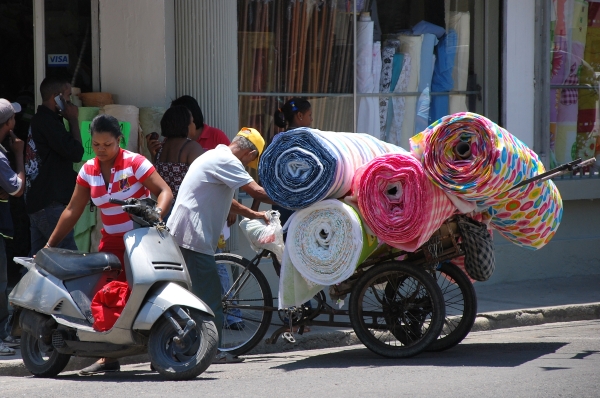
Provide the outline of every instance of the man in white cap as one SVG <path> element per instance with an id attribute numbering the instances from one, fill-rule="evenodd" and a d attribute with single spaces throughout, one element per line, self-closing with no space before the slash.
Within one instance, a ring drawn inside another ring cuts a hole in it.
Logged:
<path id="1" fill-rule="evenodd" d="M 23 156 L 24 142 L 15 136 L 13 131 L 15 124 L 15 114 L 21 111 L 19 103 L 11 103 L 5 99 L 0 99 L 0 142 L 4 141 L 7 135 L 10 135 L 10 147 L 15 156 L 17 172 L 12 169 L 6 154 L 6 149 L 0 145 L 0 188 L 11 196 L 22 196 L 25 185 L 25 174 Z M 7 199 L 0 199 L 0 356 L 15 355 L 15 350 L 7 346 L 4 340 L 10 339 L 5 328 L 9 314 L 6 291 L 7 285 L 7 263 L 5 239 L 12 239 L 13 227 L 9 204 Z M 9 340 L 15 345 L 15 340 Z"/>

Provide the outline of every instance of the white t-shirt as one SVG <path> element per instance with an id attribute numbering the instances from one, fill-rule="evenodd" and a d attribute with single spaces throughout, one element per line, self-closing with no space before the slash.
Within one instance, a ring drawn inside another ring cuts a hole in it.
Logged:
<path id="1" fill-rule="evenodd" d="M 204 254 L 213 255 L 217 246 L 220 235 L 230 209 L 235 190 L 253 181 L 252 177 L 247 172 L 239 159 L 234 156 L 228 146 L 219 145 L 214 149 L 208 151 L 196 159 L 191 165 L 180 186 L 177 198 L 167 224 L 177 243 L 182 247 Z"/>

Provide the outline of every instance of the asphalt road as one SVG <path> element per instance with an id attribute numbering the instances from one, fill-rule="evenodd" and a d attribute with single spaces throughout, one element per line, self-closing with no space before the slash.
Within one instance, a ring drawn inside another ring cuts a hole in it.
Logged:
<path id="1" fill-rule="evenodd" d="M 600 397 L 600 320 L 554 324 L 471 333 L 465 341 L 453 349 L 440 353 L 423 353 L 410 359 L 392 360 L 379 357 L 360 345 L 342 348 L 250 356 L 241 364 L 213 365 L 196 380 L 183 382 L 165 382 L 156 373 L 150 372 L 148 364 L 124 366 L 121 372 L 107 376 L 79 377 L 73 372 L 62 374 L 55 379 L 36 379 L 29 377 L 0 377 L 0 396 L 5 397 L 113 397 L 161 396 L 288 397 L 446 397 Z"/>

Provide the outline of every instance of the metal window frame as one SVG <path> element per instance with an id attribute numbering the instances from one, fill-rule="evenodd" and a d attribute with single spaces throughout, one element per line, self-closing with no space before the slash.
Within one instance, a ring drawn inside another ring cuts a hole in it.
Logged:
<path id="1" fill-rule="evenodd" d="M 550 134 L 549 130 L 550 120 L 549 114 L 550 106 L 550 68 L 551 64 L 549 48 L 550 48 L 550 29 L 552 0 L 536 0 L 535 39 L 537 44 L 535 48 L 534 61 L 534 131 L 534 150 L 538 155 L 547 169 L 550 164 Z"/>

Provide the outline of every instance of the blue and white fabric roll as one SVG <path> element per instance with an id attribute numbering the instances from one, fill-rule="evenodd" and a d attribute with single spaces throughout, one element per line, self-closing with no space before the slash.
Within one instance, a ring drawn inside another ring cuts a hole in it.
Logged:
<path id="1" fill-rule="evenodd" d="M 365 134 L 326 132 L 308 128 L 300 128 L 278 134 L 262 155 L 259 166 L 259 175 L 261 183 L 269 196 L 274 202 L 286 208 L 294 210 L 305 208 L 323 199 L 343 197 L 350 191 L 354 172 L 361 166 L 378 156 L 388 153 L 409 153 L 403 149 Z"/>

